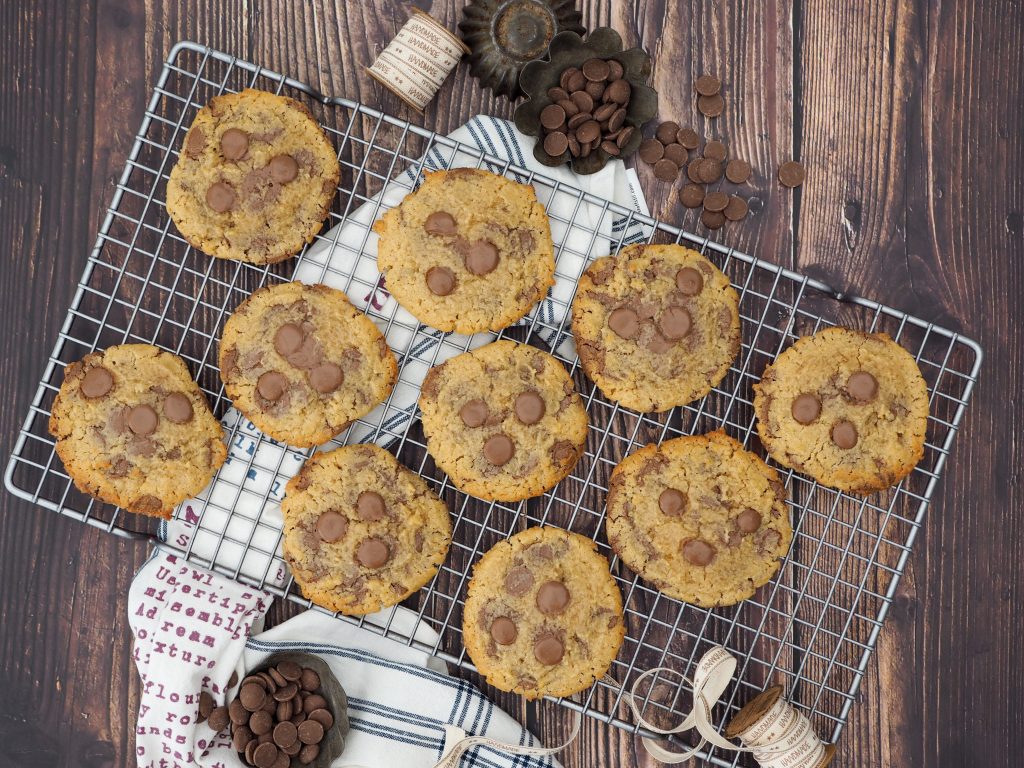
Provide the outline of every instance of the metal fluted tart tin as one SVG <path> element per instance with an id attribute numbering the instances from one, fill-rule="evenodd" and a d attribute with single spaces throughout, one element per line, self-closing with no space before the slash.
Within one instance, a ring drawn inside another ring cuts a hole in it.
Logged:
<path id="1" fill-rule="evenodd" d="M 576 9 L 574 0 L 472 0 L 465 8 L 459 26 L 464 42 L 469 46 L 471 74 L 478 79 L 481 85 L 491 89 L 495 95 L 504 95 L 514 100 L 521 95 L 520 72 L 527 63 L 544 56 L 552 39 L 560 33 L 567 31 L 583 34 L 585 30 L 581 23 L 581 13 Z"/>
<path id="2" fill-rule="evenodd" d="M 562 72 L 570 67 L 579 67 L 590 58 L 613 59 L 621 64 L 624 70 L 623 77 L 630 83 L 631 93 L 624 125 L 634 127 L 632 137 L 620 147 L 619 159 L 624 159 L 636 151 L 642 142 L 642 126 L 654 117 L 658 109 L 658 94 L 647 83 L 652 68 L 650 56 L 640 48 L 624 50 L 621 36 L 612 28 L 602 27 L 594 30 L 585 40 L 573 31 L 560 33 L 551 41 L 547 59 L 530 62 L 524 67 L 520 77 L 520 84 L 527 98 L 514 112 L 514 121 L 518 130 L 527 135 L 538 137 L 533 156 L 541 163 L 553 167 L 569 162 L 574 173 L 583 175 L 595 173 L 605 166 L 611 156 L 599 147 L 586 157 L 574 157 L 567 151 L 556 157 L 547 154 L 540 139 L 542 132 L 540 115 L 544 108 L 554 103 L 547 93 L 549 89 L 558 86 Z"/>

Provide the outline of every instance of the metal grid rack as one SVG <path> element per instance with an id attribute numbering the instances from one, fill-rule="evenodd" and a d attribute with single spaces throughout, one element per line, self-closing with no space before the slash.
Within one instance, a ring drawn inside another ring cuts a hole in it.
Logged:
<path id="1" fill-rule="evenodd" d="M 838 294 L 824 284 L 608 203 L 355 102 L 322 97 L 304 84 L 193 43 L 182 42 L 168 56 L 91 255 L 16 444 L 4 479 L 9 491 L 38 505 L 119 535 L 153 537 L 157 523 L 96 502 L 76 490 L 55 455 L 46 420 L 65 365 L 91 351 L 127 341 L 153 343 L 183 356 L 220 416 L 230 408 L 219 379 L 216 343 L 229 312 L 260 285 L 288 280 L 310 254 L 268 268 L 211 259 L 189 247 L 170 224 L 161 196 L 185 132 L 200 105 L 219 93 L 254 87 L 290 95 L 309 104 L 336 146 L 343 177 L 325 232 L 367 202 L 380 214 L 379 192 L 405 170 L 421 171 L 428 151 L 441 148 L 570 200 L 572 214 L 553 220 L 593 243 L 598 231 L 575 220 L 583 205 L 630 225 L 641 224 L 649 242 L 681 242 L 701 250 L 728 274 L 741 295 L 742 351 L 724 380 L 708 398 L 665 414 L 636 414 L 607 401 L 581 374 L 576 356 L 559 355 L 557 342 L 568 335 L 567 320 L 555 322 L 534 308 L 524 325 L 495 334 L 554 350 L 574 376 L 592 422 L 587 451 L 570 477 L 541 497 L 512 505 L 480 502 L 456 491 L 432 463 L 416 419 L 367 423 L 372 438 L 392 437 L 390 450 L 427 480 L 448 503 L 453 515 L 453 548 L 437 577 L 406 604 L 439 635 L 433 644 L 413 640 L 414 628 L 340 616 L 404 643 L 418 645 L 474 674 L 461 642 L 461 614 L 469 569 L 483 551 L 520 529 L 537 524 L 559 525 L 594 539 L 610 561 L 624 598 L 628 634 L 607 678 L 576 698 L 559 703 L 613 725 L 635 730 L 622 697 L 642 671 L 662 664 L 687 674 L 711 644 L 723 644 L 739 658 L 737 677 L 717 718 L 720 723 L 769 683 L 783 683 L 789 697 L 832 742 L 839 737 L 976 381 L 982 354 L 975 341 L 868 300 Z M 928 383 L 931 403 L 924 460 L 896 489 L 862 498 L 840 493 L 784 469 L 795 533 L 793 547 L 775 579 L 738 606 L 707 611 L 663 596 L 616 561 L 603 536 L 604 502 L 610 472 L 621 458 L 644 443 L 721 428 L 757 451 L 750 388 L 766 365 L 796 338 L 840 321 L 848 326 L 887 332 L 914 354 Z M 204 500 L 189 518 L 196 532 L 215 538 L 213 556 L 200 556 L 191 540 L 166 543 L 186 559 L 308 606 L 290 580 L 279 552 L 280 531 L 260 515 L 284 483 L 258 486 L 231 481 L 233 504 Z M 269 466 L 260 465 L 262 435 L 250 436 L 243 419 L 230 418 L 224 423 L 232 442 L 251 440 L 246 478 L 257 472 L 283 478 L 282 462 L 300 463 L 310 453 L 283 446 Z M 656 722 L 677 720 L 688 699 L 665 681 L 647 689 L 643 715 Z M 467 339 L 408 324 L 401 330 L 433 347 L 427 365 L 445 348 L 468 349 Z M 375 285 L 344 274 L 344 288 L 351 297 L 374 291 Z M 367 313 L 389 331 L 404 322 L 393 312 L 383 316 L 370 305 Z M 241 565 L 249 554 L 262 555 L 267 565 L 255 576 Z M 706 757 L 717 766 L 739 766 L 742 758 L 710 752 Z M 563 272 L 567 237 L 558 248 L 558 279 L 575 281 L 578 275 Z M 328 243 L 359 255 L 371 234 L 366 228 L 361 242 Z M 224 565 L 219 554 L 230 549 L 242 554 L 238 565 Z M 422 361 L 407 353 L 399 357 L 401 373 Z M 321 276 L 339 278 L 325 262 Z M 268 532 L 275 546 L 259 544 Z"/>

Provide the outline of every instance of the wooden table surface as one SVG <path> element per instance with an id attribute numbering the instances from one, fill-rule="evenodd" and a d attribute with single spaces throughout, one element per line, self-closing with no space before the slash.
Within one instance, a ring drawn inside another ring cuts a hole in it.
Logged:
<path id="1" fill-rule="evenodd" d="M 1024 11 L 1020 2 L 762 0 L 750 2 L 582 0 L 586 26 L 610 25 L 652 54 L 663 119 L 692 115 L 692 79 L 708 70 L 724 77 L 730 94 L 716 130 L 758 168 L 773 168 L 793 155 L 805 162 L 809 180 L 795 195 L 766 184 L 763 211 L 722 234 L 726 243 L 959 330 L 981 342 L 987 353 L 979 385 L 841 741 L 836 766 L 1018 766 L 1024 743 L 1024 618 L 1024 505 L 1022 501 L 1024 338 Z M 0 277 L 0 346 L 9 394 L 0 401 L 0 454 L 6 460 L 126 157 L 160 63 L 176 40 L 192 39 L 303 79 L 322 91 L 355 98 L 419 121 L 361 71 L 403 23 L 409 6 L 396 0 L 80 0 L 9 0 L 0 6 L 0 236 L 6 252 Z M 126 614 L 127 586 L 148 550 L 2 495 L 0 508 L 0 766 L 133 766 L 133 728 L 139 693 Z M 479 112 L 510 116 L 512 105 L 481 90 L 463 64 L 427 111 L 421 123 L 445 133 Z M 567 766 L 653 765 L 635 738 L 589 721 L 563 759 Z M 551 744 L 565 736 L 572 718 L 550 705 L 523 707 L 510 698 L 501 700 Z M 644 167 L 638 170 L 653 214 L 673 224 L 685 221 L 673 193 Z M 463 2 L 418 0 L 417 4 L 454 29 Z M 280 620 L 294 609 L 276 606 L 271 619 Z"/>

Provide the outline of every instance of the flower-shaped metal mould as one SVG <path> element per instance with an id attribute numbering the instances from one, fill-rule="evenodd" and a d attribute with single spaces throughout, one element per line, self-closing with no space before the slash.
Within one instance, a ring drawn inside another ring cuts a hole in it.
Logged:
<path id="1" fill-rule="evenodd" d="M 643 140 L 642 126 L 658 113 L 658 93 L 646 84 L 652 68 L 650 56 L 640 48 L 624 50 L 621 36 L 611 28 L 601 27 L 593 31 L 585 40 L 573 32 L 564 32 L 557 35 L 550 42 L 547 59 L 530 62 L 524 67 L 520 77 L 520 84 L 527 98 L 514 112 L 514 120 L 519 132 L 540 138 L 542 131 L 539 114 L 553 102 L 547 94 L 548 90 L 558 85 L 563 71 L 570 67 L 579 67 L 590 58 L 613 59 L 623 66 L 623 77 L 630 82 L 631 93 L 624 125 L 635 128 L 630 138 L 620 149 L 619 159 L 624 159 L 636 151 Z M 556 157 L 546 154 L 542 140 L 538 140 L 534 148 L 534 156 L 541 163 L 554 167 L 570 162 L 573 171 L 584 175 L 594 173 L 603 168 L 611 156 L 599 147 L 586 157 L 573 157 L 568 150 Z"/>
<path id="2" fill-rule="evenodd" d="M 568 31 L 583 34 L 586 30 L 581 24 L 581 13 L 576 9 L 574 0 L 473 0 L 465 8 L 459 26 L 464 41 L 471 50 L 469 58 L 472 75 L 497 95 L 505 95 L 514 100 L 521 94 L 519 82 L 520 73 L 524 65 L 543 56 L 553 38 L 561 32 Z"/>

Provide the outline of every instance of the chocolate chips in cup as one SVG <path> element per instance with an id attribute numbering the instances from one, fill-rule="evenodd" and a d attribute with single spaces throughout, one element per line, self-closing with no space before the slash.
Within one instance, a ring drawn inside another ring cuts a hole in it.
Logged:
<path id="1" fill-rule="evenodd" d="M 203 707 L 213 702 L 200 699 L 200 716 L 205 717 L 211 728 L 218 732 L 230 724 L 233 749 L 237 750 L 246 764 L 258 768 L 288 768 L 294 765 L 309 765 L 319 757 L 322 743 L 336 721 L 330 704 L 323 694 L 320 675 L 313 669 L 288 660 L 283 660 L 243 679 L 235 699 L 226 706 L 212 708 L 204 716 Z"/>

